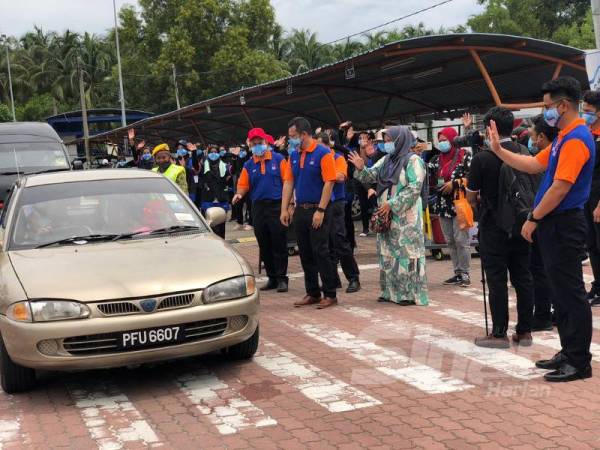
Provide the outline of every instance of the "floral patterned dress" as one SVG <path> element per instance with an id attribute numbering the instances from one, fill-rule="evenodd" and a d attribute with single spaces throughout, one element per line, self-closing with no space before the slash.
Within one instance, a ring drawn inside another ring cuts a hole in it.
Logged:
<path id="1" fill-rule="evenodd" d="M 455 168 L 450 178 L 453 182 L 453 192 L 448 195 L 436 194 L 434 202 L 430 202 L 430 213 L 433 215 L 438 215 L 445 218 L 452 218 L 456 216 L 454 205 L 454 198 L 458 184 L 458 180 L 465 178 L 468 176 L 472 156 L 469 151 L 465 151 L 463 158 Z M 428 165 L 430 185 L 430 193 L 437 192 L 439 186 L 436 185 L 440 171 L 440 159 L 438 154 L 431 159 Z"/>
<path id="2" fill-rule="evenodd" d="M 380 207 L 389 196 L 388 202 L 391 208 L 391 226 L 389 231 L 377 234 L 377 242 L 380 270 L 380 278 L 381 296 L 387 300 L 397 303 L 401 301 L 413 301 L 418 305 L 428 305 L 427 283 L 425 269 L 425 253 L 423 227 L 423 212 L 420 194 L 426 171 L 424 162 L 419 156 L 413 155 L 409 160 L 406 169 L 401 172 L 399 179 L 399 183 L 391 188 L 391 192 L 386 191 L 377 199 Z M 355 171 L 355 178 L 365 185 L 375 183 L 377 179 L 377 174 L 383 165 L 386 158 L 381 158 L 372 168 L 365 168 L 361 171 Z"/>

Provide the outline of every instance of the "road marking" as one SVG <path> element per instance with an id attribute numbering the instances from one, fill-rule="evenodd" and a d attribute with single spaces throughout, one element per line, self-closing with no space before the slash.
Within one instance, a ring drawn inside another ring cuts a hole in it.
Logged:
<path id="1" fill-rule="evenodd" d="M 311 364 L 300 357 L 289 352 L 276 344 L 263 340 L 261 352 L 254 356 L 253 361 L 263 368 L 294 386 L 305 396 L 331 412 L 338 412 L 349 411 L 379 405 L 380 401 L 353 387 Z"/>
<path id="2" fill-rule="evenodd" d="M 372 322 L 390 332 L 404 334 L 411 330 L 414 334 L 413 339 L 433 345 L 439 348 L 488 367 L 492 367 L 496 370 L 510 376 L 521 379 L 530 379 L 540 377 L 542 372 L 535 368 L 533 362 L 528 359 L 504 350 L 479 347 L 472 343 L 463 339 L 457 338 L 445 332 L 421 323 L 417 324 L 359 307 L 345 306 L 344 310 L 356 316 L 367 318 Z"/>
<path id="3" fill-rule="evenodd" d="M 119 388 L 111 382 L 91 387 L 77 383 L 67 383 L 67 388 L 76 405 L 80 410 L 84 422 L 93 440 L 95 440 L 101 450 L 115 450 L 123 448 L 127 443 L 139 441 L 144 445 L 159 444 L 159 439 L 149 424 L 130 401 L 126 395 L 119 393 Z"/>
<path id="4" fill-rule="evenodd" d="M 391 377 L 404 382 L 424 392 L 435 394 L 462 391 L 474 387 L 474 386 L 459 379 L 448 376 L 438 370 L 418 362 L 405 355 L 378 345 L 373 342 L 357 337 L 347 332 L 328 325 L 305 324 L 297 325 L 282 321 L 289 326 L 300 330 L 310 337 L 329 346 L 334 349 L 340 349 L 347 352 L 355 358 L 373 365 L 375 369 Z"/>
<path id="5" fill-rule="evenodd" d="M 20 433 L 20 419 L 18 418 L 14 420 L 0 420 L 0 449 L 2 449 L 6 443 L 21 440 L 19 439 Z"/>
<path id="6" fill-rule="evenodd" d="M 266 415 L 263 411 L 238 393 L 209 371 L 199 370 L 176 379 L 180 388 L 187 397 L 210 422 L 215 425 L 219 432 L 224 435 L 233 434 L 248 428 L 272 426 L 277 424 L 277 421 Z"/>

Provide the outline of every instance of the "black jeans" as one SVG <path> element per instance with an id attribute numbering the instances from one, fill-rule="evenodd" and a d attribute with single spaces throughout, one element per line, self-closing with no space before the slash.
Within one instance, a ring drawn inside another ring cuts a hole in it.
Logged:
<path id="1" fill-rule="evenodd" d="M 313 229 L 312 222 L 316 207 L 306 209 L 299 205 L 295 210 L 293 218 L 302 267 L 304 274 L 306 293 L 313 297 L 320 298 L 321 290 L 319 286 L 319 274 L 321 278 L 324 297 L 336 298 L 336 268 L 331 257 L 329 246 L 329 239 L 332 217 L 331 206 L 327 207 L 322 225 L 317 229 Z"/>
<path id="2" fill-rule="evenodd" d="M 600 294 L 600 224 L 593 221 L 593 211 L 598 203 L 597 198 L 590 198 L 585 207 L 585 215 L 587 227 L 587 249 L 594 278 L 592 289 L 596 291 Z"/>
<path id="3" fill-rule="evenodd" d="M 507 271 L 510 275 L 510 280 L 516 291 L 518 319 L 516 329 L 517 333 L 530 332 L 533 313 L 534 292 L 532 276 L 530 270 L 530 244 L 520 236 L 510 236 L 491 222 L 480 229 L 479 243 L 481 260 L 484 268 L 489 289 L 489 301 L 493 324 L 492 335 L 497 336 L 505 336 L 508 329 L 509 315 L 508 298 Z"/>
<path id="4" fill-rule="evenodd" d="M 337 266 L 338 260 L 341 265 L 344 275 L 348 281 L 358 281 L 359 277 L 359 269 L 353 254 L 352 246 L 348 240 L 345 225 L 345 200 L 334 201 L 330 206 L 332 218 L 330 230 L 330 243 L 331 251 L 336 269 L 336 281 L 338 277 L 337 272 Z"/>
<path id="5" fill-rule="evenodd" d="M 281 223 L 280 219 L 281 205 L 281 200 L 275 201 L 257 201 L 253 203 L 252 207 L 254 231 L 259 247 L 261 258 L 264 263 L 266 272 L 268 277 L 279 281 L 287 280 L 288 257 L 287 248 L 287 229 Z"/>
<path id="6" fill-rule="evenodd" d="M 374 205 L 374 201 L 376 204 L 376 195 L 370 200 L 367 195 L 368 191 L 362 184 L 357 184 L 356 189 L 356 194 L 358 195 L 361 211 L 361 218 L 363 230 L 364 234 L 369 232 L 369 225 L 370 219 Z"/>
<path id="7" fill-rule="evenodd" d="M 533 279 L 534 289 L 534 318 L 538 321 L 544 323 L 552 322 L 552 309 L 551 291 L 539 245 L 539 238 L 534 233 L 534 241 L 531 247 L 531 261 L 530 268 Z"/>
<path id="8" fill-rule="evenodd" d="M 586 224 L 583 210 L 570 210 L 548 216 L 540 223 L 536 232 L 539 239 L 540 248 L 552 290 L 558 331 L 562 346 L 562 352 L 568 359 L 572 365 L 580 369 L 587 367 L 591 362 L 590 346 L 592 335 L 592 317 L 591 308 L 586 298 L 586 293 L 581 262 L 584 255 L 586 242 Z"/>
<path id="9" fill-rule="evenodd" d="M 344 218 L 345 222 L 346 236 L 348 241 L 353 249 L 357 247 L 355 234 L 355 230 L 354 223 L 352 215 L 352 201 L 345 201 L 344 209 L 345 211 L 345 216 Z"/>

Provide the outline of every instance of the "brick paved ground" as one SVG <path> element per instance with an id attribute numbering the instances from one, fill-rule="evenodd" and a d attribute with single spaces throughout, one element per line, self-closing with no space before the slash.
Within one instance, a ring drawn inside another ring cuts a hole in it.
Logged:
<path id="1" fill-rule="evenodd" d="M 550 357 L 560 346 L 556 332 L 537 333 L 530 349 L 488 350 L 472 346 L 473 337 L 484 332 L 480 284 L 475 282 L 471 289 L 441 287 L 441 281 L 449 276 L 449 261 L 428 261 L 431 307 L 405 307 L 376 303 L 378 273 L 373 238 L 361 238 L 358 259 L 363 268 L 361 293 L 350 295 L 340 294 L 341 306 L 324 311 L 291 308 L 292 302 L 304 294 L 298 257 L 290 257 L 291 287 L 289 295 L 267 294 L 262 297 L 260 354 L 251 362 L 231 363 L 212 356 L 138 368 L 70 374 L 44 374 L 40 389 L 19 396 L 0 395 L 0 448 L 100 448 L 105 449 L 158 447 L 185 449 L 249 448 L 316 449 L 453 448 L 457 449 L 600 448 L 600 366 L 594 363 L 597 375 L 589 380 L 559 385 L 545 384 L 532 363 L 539 357 Z M 253 242 L 234 244 L 256 268 L 258 250 Z M 594 336 L 594 361 L 600 360 L 600 338 Z M 479 260 L 473 259 L 473 280 L 479 279 Z M 599 310 L 594 325 L 600 329 Z"/>

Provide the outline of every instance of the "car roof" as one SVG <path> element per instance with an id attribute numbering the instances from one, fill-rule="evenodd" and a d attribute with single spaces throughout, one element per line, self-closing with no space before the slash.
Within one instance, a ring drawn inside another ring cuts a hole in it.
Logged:
<path id="1" fill-rule="evenodd" d="M 5 123 L 0 123 L 0 143 L 26 142 L 31 141 L 45 141 L 62 142 L 56 131 L 48 124 L 43 122 L 7 122 Z"/>
<path id="2" fill-rule="evenodd" d="M 121 179 L 161 178 L 162 176 L 151 171 L 138 169 L 95 169 L 89 170 L 64 171 L 34 175 L 29 175 L 23 178 L 22 186 L 30 187 L 64 183 L 88 181 L 116 180 Z"/>

